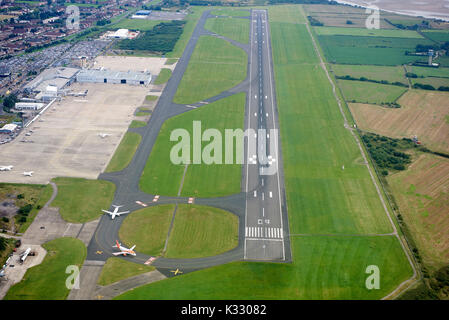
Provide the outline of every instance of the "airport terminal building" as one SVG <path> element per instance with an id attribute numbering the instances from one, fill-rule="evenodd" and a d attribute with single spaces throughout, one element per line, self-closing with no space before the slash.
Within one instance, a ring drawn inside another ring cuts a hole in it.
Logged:
<path id="1" fill-rule="evenodd" d="M 126 72 L 101 69 L 92 69 L 88 70 L 81 70 L 76 76 L 76 81 L 82 83 L 107 83 L 120 84 L 143 85 L 148 85 L 151 81 L 152 77 L 149 72 L 142 72 L 130 71 Z"/>

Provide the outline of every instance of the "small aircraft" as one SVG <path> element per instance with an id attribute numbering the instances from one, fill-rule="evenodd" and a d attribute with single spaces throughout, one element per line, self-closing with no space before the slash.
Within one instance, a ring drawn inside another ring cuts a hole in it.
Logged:
<path id="1" fill-rule="evenodd" d="M 26 176 L 32 177 L 32 175 L 34 172 L 35 171 L 32 171 L 28 172 L 23 172 L 23 175 Z"/>
<path id="2" fill-rule="evenodd" d="M 176 270 L 170 271 L 170 272 L 174 273 L 175 277 L 177 274 L 181 274 L 182 273 L 179 269 L 178 267 Z"/>
<path id="3" fill-rule="evenodd" d="M 98 135 L 102 138 L 104 138 L 109 136 L 112 134 L 104 133 L 99 133 Z"/>
<path id="4" fill-rule="evenodd" d="M 128 248 L 121 246 L 117 239 L 116 241 L 116 245 L 113 246 L 113 248 L 117 248 L 121 251 L 119 252 L 117 252 L 111 253 L 116 256 L 121 255 L 121 254 L 125 256 L 128 254 L 135 256 L 136 256 L 136 253 L 133 251 L 136 246 L 137 245 L 135 245 L 128 249 Z"/>
<path id="5" fill-rule="evenodd" d="M 10 165 L 8 166 L 0 166 L 0 171 L 11 171 L 14 166 Z"/>
<path id="6" fill-rule="evenodd" d="M 22 263 L 24 262 L 30 253 L 31 252 L 31 248 L 27 248 L 26 251 L 24 251 L 21 255 L 20 253 L 20 257 L 19 262 Z"/>
<path id="7" fill-rule="evenodd" d="M 116 218 L 114 217 L 116 216 L 120 216 L 121 214 L 125 214 L 130 212 L 128 211 L 118 212 L 119 208 L 123 206 L 121 206 L 111 205 L 115 208 L 113 212 L 105 210 L 102 210 L 103 212 L 108 214 L 111 215 L 112 219 Z"/>

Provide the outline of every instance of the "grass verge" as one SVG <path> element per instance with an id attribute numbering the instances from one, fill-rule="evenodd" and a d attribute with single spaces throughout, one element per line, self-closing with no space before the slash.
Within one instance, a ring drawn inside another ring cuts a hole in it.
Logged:
<path id="1" fill-rule="evenodd" d="M 111 172 L 120 171 L 124 169 L 128 166 L 132 159 L 140 143 L 142 138 L 140 134 L 135 133 L 131 132 L 126 132 L 116 151 L 115 152 L 106 169 L 105 172 Z"/>

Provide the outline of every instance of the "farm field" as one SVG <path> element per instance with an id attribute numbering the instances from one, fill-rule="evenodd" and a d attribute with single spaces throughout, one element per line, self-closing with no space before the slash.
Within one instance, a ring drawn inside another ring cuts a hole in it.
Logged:
<path id="1" fill-rule="evenodd" d="M 148 160 L 140 181 L 140 187 L 142 191 L 152 194 L 157 194 L 171 196 L 177 196 L 185 168 L 183 164 L 177 165 L 172 163 L 170 156 L 171 150 L 179 141 L 169 141 L 172 130 L 180 128 L 186 129 L 192 137 L 193 129 L 193 121 L 201 121 L 201 127 L 203 131 L 209 128 L 221 130 L 224 144 L 224 129 L 243 129 L 245 98 L 245 94 L 241 93 L 217 101 L 177 116 L 168 120 L 164 123 Z M 190 164 L 187 169 L 182 190 L 181 196 L 209 197 L 223 196 L 240 192 L 241 170 L 241 164 L 228 164 L 224 165 L 214 164 L 209 165 L 203 164 Z M 189 155 L 193 154 L 192 140 L 191 139 Z"/>
<path id="2" fill-rule="evenodd" d="M 205 29 L 209 30 L 215 33 L 229 38 L 244 44 L 247 44 L 249 41 L 249 36 L 250 22 L 248 19 L 228 18 L 211 18 L 205 21 Z"/>
<path id="3" fill-rule="evenodd" d="M 406 51 L 413 52 L 418 44 L 425 45 L 432 45 L 431 41 L 427 39 L 411 38 L 393 38 L 368 36 L 334 35 L 322 35 L 317 37 L 320 43 L 328 62 L 342 64 L 378 65 L 393 66 L 411 63 L 417 61 L 425 61 L 427 57 L 409 56 L 405 55 Z"/>
<path id="4" fill-rule="evenodd" d="M 423 32 L 424 36 L 434 41 L 441 42 L 445 42 L 449 41 L 449 30 L 423 30 Z"/>
<path id="5" fill-rule="evenodd" d="M 410 30 L 384 30 L 380 29 L 378 30 L 374 29 L 360 28 L 331 27 L 330 27 L 315 27 L 313 28 L 317 35 L 322 36 L 336 35 L 355 36 L 373 37 L 400 38 L 411 38 L 424 39 L 418 32 Z"/>
<path id="6" fill-rule="evenodd" d="M 444 78 L 430 77 L 426 77 L 428 78 L 423 78 L 413 79 L 411 80 L 413 84 L 417 84 L 415 83 L 421 84 L 430 85 L 437 89 L 441 87 L 449 87 L 449 78 Z"/>
<path id="7" fill-rule="evenodd" d="M 211 207 L 195 205 L 180 204 L 177 210 L 172 231 L 168 242 L 166 256 L 168 258 L 195 258 L 213 256 L 227 251 L 232 249 L 238 245 L 238 216 L 223 210 Z"/>
<path id="8" fill-rule="evenodd" d="M 102 269 L 101 273 L 97 281 L 98 285 L 105 286 L 137 275 L 155 270 L 155 267 L 135 263 L 115 257 L 109 257 Z"/>
<path id="9" fill-rule="evenodd" d="M 401 214 L 407 226 L 410 230 L 425 265 L 433 271 L 448 265 L 449 256 L 449 221 L 447 218 L 447 212 L 449 212 L 449 160 L 445 158 L 429 154 L 420 154 L 418 158 L 414 161 L 406 171 L 397 173 L 387 178 L 389 184 L 401 210 Z"/>
<path id="10" fill-rule="evenodd" d="M 70 291 L 66 286 L 67 273 L 65 273 L 67 266 L 71 265 L 75 265 L 80 268 L 87 254 L 87 250 L 83 242 L 74 238 L 63 237 L 47 242 L 42 245 L 47 253 L 42 263 L 27 270 L 22 281 L 16 284 L 10 288 L 4 300 L 65 300 Z"/>
<path id="11" fill-rule="evenodd" d="M 129 164 L 133 158 L 134 154 L 138 147 L 142 138 L 140 134 L 135 133 L 131 132 L 126 132 L 121 141 L 117 149 L 109 163 L 105 171 L 106 172 L 110 172 L 119 171 L 125 169 Z"/>
<path id="12" fill-rule="evenodd" d="M 449 93 L 423 90 L 410 90 L 397 101 L 402 108 L 394 109 L 384 108 L 377 106 L 362 104 L 349 104 L 351 110 L 360 129 L 386 136 L 396 138 L 411 138 L 416 134 L 425 147 L 437 152 L 449 153 L 449 125 L 447 117 L 448 113 L 449 97 Z"/>
<path id="13" fill-rule="evenodd" d="M 75 223 L 84 223 L 96 219 L 102 215 L 101 209 L 107 208 L 111 205 L 113 198 L 115 189 L 115 185 L 110 182 L 102 180 L 91 180 L 79 178 L 55 178 L 51 180 L 58 186 L 58 194 L 50 206 L 55 207 L 59 207 L 62 218 L 68 222 Z"/>
<path id="14" fill-rule="evenodd" d="M 409 265 L 404 263 L 405 257 L 396 238 L 391 236 L 379 237 L 325 237 L 315 236 L 311 237 L 291 237 L 294 260 L 292 264 L 237 262 L 206 269 L 145 285 L 120 295 L 114 299 L 230 299 L 287 299 L 378 299 L 384 296 L 394 289 L 399 283 L 407 279 L 411 273 Z M 367 290 L 365 286 L 365 267 L 373 264 L 377 265 L 382 271 L 380 290 Z"/>
<path id="15" fill-rule="evenodd" d="M 343 77 L 347 75 L 358 79 L 364 77 L 371 80 L 381 81 L 383 80 L 391 82 L 389 83 L 400 82 L 405 84 L 409 84 L 405 76 L 405 72 L 403 66 L 379 66 L 357 65 L 342 65 L 336 64 L 330 66 L 336 76 Z"/>
<path id="16" fill-rule="evenodd" d="M 449 78 L 449 68 L 441 68 L 443 67 L 437 68 L 431 68 L 415 66 L 406 66 L 407 72 L 410 72 L 415 74 L 420 77 L 434 77 Z"/>
<path id="17" fill-rule="evenodd" d="M 360 81 L 344 80 L 338 80 L 338 83 L 347 101 L 377 104 L 391 103 L 396 102 L 397 99 L 408 90 L 408 88 L 399 86 L 387 85 L 369 82 Z"/>
<path id="18" fill-rule="evenodd" d="M 187 69 L 184 74 L 174 98 L 174 103 L 186 104 L 198 102 L 216 95 L 226 90 L 231 88 L 244 80 L 246 76 L 246 71 L 247 55 L 243 50 L 232 45 L 224 40 L 209 36 L 201 36 L 192 55 Z"/>

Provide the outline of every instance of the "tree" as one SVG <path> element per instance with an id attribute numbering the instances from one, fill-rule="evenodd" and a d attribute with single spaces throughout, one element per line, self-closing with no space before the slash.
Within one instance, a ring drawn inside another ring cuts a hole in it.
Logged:
<path id="1" fill-rule="evenodd" d="M 18 102 L 18 99 L 16 95 L 14 94 L 12 94 L 8 96 L 3 100 L 3 105 L 5 109 L 5 111 L 9 112 L 11 108 L 13 108 L 14 107 L 16 102 Z"/>

